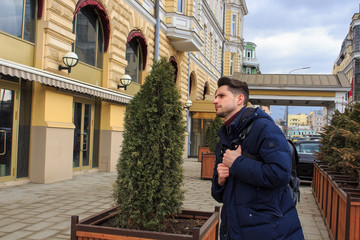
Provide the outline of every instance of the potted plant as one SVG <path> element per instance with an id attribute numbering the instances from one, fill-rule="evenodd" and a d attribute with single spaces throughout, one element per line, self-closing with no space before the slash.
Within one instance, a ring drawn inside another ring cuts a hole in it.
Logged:
<path id="1" fill-rule="evenodd" d="M 201 172 L 201 178 L 204 179 L 211 179 L 212 177 L 216 159 L 215 153 L 216 145 L 219 140 L 218 132 L 220 128 L 223 124 L 224 123 L 223 119 L 217 116 L 216 116 L 212 123 L 209 127 L 206 132 L 206 142 L 209 147 L 210 152 L 208 153 L 203 153 L 202 155 Z"/>
<path id="2" fill-rule="evenodd" d="M 313 193 L 329 231 L 331 239 L 360 239 L 360 229 L 358 224 L 360 221 L 360 188 L 359 184 L 360 174 L 360 102 L 347 108 L 344 113 L 336 111 L 332 117 L 330 124 L 324 128 L 321 137 L 321 146 L 317 155 L 317 160 L 314 165 Z"/>
<path id="3" fill-rule="evenodd" d="M 182 211 L 183 192 L 181 188 L 183 179 L 182 156 L 184 144 L 185 125 L 183 120 L 182 107 L 179 94 L 173 81 L 173 67 L 164 57 L 158 62 L 154 63 L 152 70 L 146 81 L 127 107 L 125 118 L 125 127 L 123 144 L 117 167 L 118 175 L 113 194 L 116 204 L 114 208 L 110 209 L 79 222 L 76 216 L 72 218 L 72 239 L 79 237 L 83 239 L 178 239 L 189 239 L 189 235 L 184 235 L 177 233 L 165 233 L 166 229 L 181 221 L 193 222 L 199 228 L 191 233 L 193 239 L 203 239 L 203 237 L 214 236 L 206 239 L 217 239 L 217 232 L 219 215 L 218 210 L 211 212 Z M 202 219 L 205 223 L 199 225 Z"/>
<path id="4" fill-rule="evenodd" d="M 198 149 L 198 162 L 202 162 L 202 156 L 203 154 L 210 153 L 210 151 L 209 147 L 205 145 L 206 146 L 199 146 Z"/>

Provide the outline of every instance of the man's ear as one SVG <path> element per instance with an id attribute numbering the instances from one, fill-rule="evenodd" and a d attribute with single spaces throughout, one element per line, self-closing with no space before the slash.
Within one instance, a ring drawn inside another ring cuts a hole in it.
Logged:
<path id="1" fill-rule="evenodd" d="M 244 105 L 245 98 L 243 94 L 239 94 L 239 96 L 238 94 L 236 98 L 237 100 L 237 105 Z"/>

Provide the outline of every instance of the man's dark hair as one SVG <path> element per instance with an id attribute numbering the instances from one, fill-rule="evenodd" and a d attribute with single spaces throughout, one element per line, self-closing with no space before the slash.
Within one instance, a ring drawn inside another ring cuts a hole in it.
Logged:
<path id="1" fill-rule="evenodd" d="M 222 86 L 226 85 L 229 87 L 229 91 L 232 92 L 233 95 L 237 95 L 241 94 L 244 95 L 245 99 L 245 105 L 248 103 L 249 99 L 249 91 L 247 83 L 233 78 L 225 77 L 221 77 L 218 81 L 218 88 Z"/>

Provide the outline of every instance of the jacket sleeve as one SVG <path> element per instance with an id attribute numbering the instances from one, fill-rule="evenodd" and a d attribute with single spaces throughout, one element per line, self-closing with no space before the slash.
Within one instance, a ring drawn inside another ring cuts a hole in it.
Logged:
<path id="1" fill-rule="evenodd" d="M 212 182 L 211 193 L 212 197 L 218 202 L 221 203 L 223 202 L 222 198 L 223 199 L 224 190 L 226 185 L 226 182 L 223 187 L 218 184 L 218 179 L 217 166 L 221 161 L 222 156 L 221 155 L 221 150 L 220 143 L 218 143 L 216 147 L 216 162 L 214 168 Z"/>
<path id="2" fill-rule="evenodd" d="M 265 122 L 256 122 L 249 135 L 245 150 L 250 150 L 254 152 L 257 152 L 261 159 L 260 161 L 251 159 L 244 156 L 241 156 L 236 159 L 230 169 L 230 174 L 242 181 L 258 187 L 271 188 L 275 188 L 285 186 L 289 183 L 291 172 L 291 153 L 286 139 L 281 130 L 272 122 L 269 121 Z"/>

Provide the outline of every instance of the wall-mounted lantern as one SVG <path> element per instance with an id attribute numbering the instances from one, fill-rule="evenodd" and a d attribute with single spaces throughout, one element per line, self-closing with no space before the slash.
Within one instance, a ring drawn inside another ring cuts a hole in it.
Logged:
<path id="1" fill-rule="evenodd" d="M 125 91 L 127 87 L 127 86 L 131 84 L 132 80 L 130 75 L 124 74 L 126 75 L 123 75 L 120 79 L 120 83 L 123 85 L 119 85 L 118 83 L 117 87 L 118 89 L 120 88 L 124 88 Z"/>
<path id="2" fill-rule="evenodd" d="M 67 66 L 65 67 L 64 67 L 60 65 L 59 66 L 58 68 L 59 70 L 60 71 L 67 68 L 69 75 L 71 71 L 71 68 L 77 65 L 78 61 L 78 57 L 76 53 L 72 52 L 67 52 L 63 57 L 62 59 L 64 64 Z"/>

